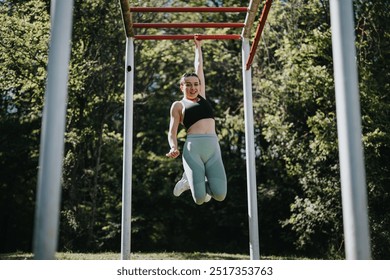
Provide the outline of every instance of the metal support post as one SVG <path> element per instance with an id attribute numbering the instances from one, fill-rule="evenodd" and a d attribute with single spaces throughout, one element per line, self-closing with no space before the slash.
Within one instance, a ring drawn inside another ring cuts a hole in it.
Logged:
<path id="1" fill-rule="evenodd" d="M 259 242 L 258 223 L 257 195 L 256 176 L 254 137 L 253 105 L 252 102 L 252 77 L 251 68 L 246 71 L 246 62 L 249 56 L 250 51 L 249 40 L 248 38 L 242 38 L 242 60 L 243 82 L 244 99 L 245 129 L 246 153 L 247 182 L 248 196 L 248 206 L 249 226 L 250 248 L 250 258 L 253 260 L 259 260 L 260 258 Z"/>
<path id="2" fill-rule="evenodd" d="M 133 102 L 134 80 L 134 37 L 127 37 L 126 40 L 125 86 L 124 122 L 123 163 L 122 208 L 122 220 L 121 243 L 121 260 L 129 260 L 131 251 L 131 225 L 132 179 L 133 136 Z"/>
<path id="3" fill-rule="evenodd" d="M 66 115 L 67 99 L 68 68 L 69 64 L 71 49 L 72 16 L 73 6 L 73 1 L 52 1 L 53 6 L 51 10 L 51 34 L 48 65 L 48 72 L 42 123 L 38 179 L 37 194 L 37 205 L 35 213 L 34 237 L 33 244 L 34 258 L 43 260 L 54 259 L 57 248 L 60 206 L 62 169 Z"/>
<path id="4" fill-rule="evenodd" d="M 342 197 L 346 259 L 371 259 L 367 206 L 367 200 L 364 165 L 362 142 L 361 121 L 356 60 L 352 0 L 331 0 L 330 3 L 332 30 L 332 40 L 333 50 L 334 72 L 336 95 L 337 125 L 338 131 Z"/>

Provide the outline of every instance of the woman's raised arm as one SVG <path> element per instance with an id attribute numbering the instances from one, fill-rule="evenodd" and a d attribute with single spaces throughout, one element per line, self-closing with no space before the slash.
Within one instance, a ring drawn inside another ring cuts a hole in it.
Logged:
<path id="1" fill-rule="evenodd" d="M 201 89 L 200 90 L 200 95 L 205 98 L 206 98 L 205 89 L 205 80 L 203 68 L 203 58 L 201 46 L 201 41 L 197 39 L 197 37 L 196 35 L 194 39 L 195 43 L 195 59 L 194 63 L 195 71 L 199 78 L 200 82 Z"/>

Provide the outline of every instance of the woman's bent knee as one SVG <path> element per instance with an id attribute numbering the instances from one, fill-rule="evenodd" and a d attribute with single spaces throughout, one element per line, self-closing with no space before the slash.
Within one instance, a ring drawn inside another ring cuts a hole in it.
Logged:
<path id="1" fill-rule="evenodd" d="M 213 195 L 213 197 L 215 200 L 220 202 L 225 200 L 226 196 L 226 193 L 218 195 Z"/>

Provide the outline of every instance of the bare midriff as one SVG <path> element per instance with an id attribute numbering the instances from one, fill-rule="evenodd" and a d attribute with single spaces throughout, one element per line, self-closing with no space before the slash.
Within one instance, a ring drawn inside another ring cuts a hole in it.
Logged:
<path id="1" fill-rule="evenodd" d="M 202 119 L 193 124 L 187 131 L 187 134 L 215 134 L 215 120 L 211 118 L 206 118 L 208 119 Z"/>

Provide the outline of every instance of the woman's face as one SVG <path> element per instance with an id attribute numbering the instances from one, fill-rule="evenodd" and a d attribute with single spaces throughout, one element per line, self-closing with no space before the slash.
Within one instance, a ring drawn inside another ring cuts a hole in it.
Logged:
<path id="1" fill-rule="evenodd" d="M 200 92 L 200 83 L 198 77 L 192 76 L 190 76 L 183 79 L 185 80 L 181 83 L 180 87 L 186 98 L 192 100 L 196 99 L 198 95 Z"/>

